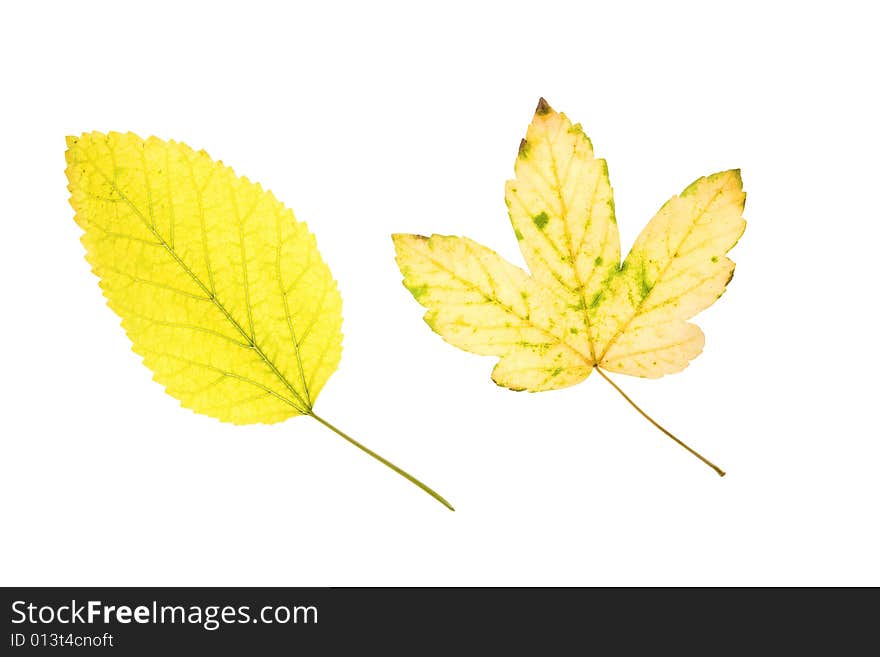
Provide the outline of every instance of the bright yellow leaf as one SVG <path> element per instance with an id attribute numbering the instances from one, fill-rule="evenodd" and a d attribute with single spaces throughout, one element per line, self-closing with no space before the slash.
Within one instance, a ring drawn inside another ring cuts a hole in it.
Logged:
<path id="1" fill-rule="evenodd" d="M 84 229 L 82 243 L 110 307 L 119 315 L 136 352 L 166 390 L 188 408 L 236 424 L 277 422 L 295 415 L 309 415 L 449 506 L 445 500 L 419 481 L 349 437 L 313 412 L 314 401 L 341 358 L 341 296 L 308 228 L 271 194 L 207 155 L 181 143 L 118 133 L 92 133 L 68 138 L 67 173 L 76 222 Z"/>
<path id="2" fill-rule="evenodd" d="M 515 162 L 515 179 L 507 182 L 506 200 L 515 234 L 530 274 L 466 237 L 394 235 L 397 258 L 407 288 L 427 310 L 424 320 L 446 340 L 464 350 L 500 358 L 492 374 L 495 383 L 517 390 L 542 391 L 577 384 L 595 369 L 607 380 L 604 370 L 652 378 L 682 370 L 702 350 L 704 339 L 700 329 L 686 321 L 720 296 L 733 275 L 734 264 L 725 254 L 736 244 L 746 225 L 742 215 L 745 197 L 738 170 L 727 171 L 701 178 L 667 202 L 645 228 L 622 264 L 612 191 L 605 162 L 594 157 L 591 143 L 581 128 L 541 99 Z"/>
<path id="3" fill-rule="evenodd" d="M 69 139 L 67 155 L 71 197 L 89 260 L 112 309 L 119 314 L 134 348 L 167 391 L 187 407 L 225 421 L 238 423 L 273 422 L 309 412 L 321 388 L 338 365 L 341 354 L 341 300 L 336 284 L 318 251 L 313 235 L 270 193 L 210 157 L 183 144 L 116 133 L 93 133 Z"/>

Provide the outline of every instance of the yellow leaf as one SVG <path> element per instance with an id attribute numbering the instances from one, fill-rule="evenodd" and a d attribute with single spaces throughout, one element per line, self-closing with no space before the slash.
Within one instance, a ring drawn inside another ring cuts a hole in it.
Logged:
<path id="1" fill-rule="evenodd" d="M 309 412 L 321 388 L 338 365 L 341 354 L 341 300 L 336 284 L 318 251 L 313 234 L 269 192 L 183 144 L 116 133 L 93 133 L 70 139 L 67 155 L 71 197 L 89 260 L 112 309 L 119 314 L 136 351 L 166 390 L 188 408 L 234 423 L 273 422 Z"/>
<path id="2" fill-rule="evenodd" d="M 271 194 L 207 155 L 181 143 L 118 133 L 92 133 L 68 138 L 67 173 L 76 222 L 84 229 L 82 243 L 110 307 L 118 314 L 135 350 L 167 391 L 189 409 L 237 424 L 278 422 L 295 415 L 309 415 L 446 503 L 439 495 L 314 414 L 314 401 L 341 358 L 341 296 L 308 228 Z"/>
<path id="3" fill-rule="evenodd" d="M 684 321 L 710 305 L 722 294 L 733 275 L 734 263 L 723 254 L 733 247 L 744 231 L 745 225 L 742 215 L 745 199 L 739 171 L 725 171 L 696 181 L 680 194 L 669 200 L 643 230 L 617 274 L 610 278 L 601 298 L 590 313 L 599 347 L 596 363 L 608 370 L 646 377 L 657 377 L 682 370 L 702 350 L 704 339 L 699 327 Z"/>
<path id="4" fill-rule="evenodd" d="M 584 344 L 573 333 L 568 335 L 570 318 L 563 300 L 550 292 L 525 273 L 485 247 L 467 238 L 440 236 L 394 235 L 397 258 L 407 286 L 419 302 L 429 308 L 424 320 L 449 343 L 470 352 L 501 357 L 492 375 L 497 384 L 515 389 L 542 390 L 573 384 L 587 376 L 592 366 L 585 362 L 580 350 Z"/>
<path id="5" fill-rule="evenodd" d="M 554 112 L 542 98 L 525 138 L 521 143 L 515 166 L 516 179 L 506 182 L 506 202 L 521 251 L 534 278 L 564 298 L 568 304 L 586 313 L 588 305 L 601 288 L 606 277 L 619 266 L 620 250 L 612 192 L 605 160 L 594 158 L 591 143 L 579 124 L 574 126 L 564 114 Z M 590 360 L 595 361 L 594 334 L 586 319 L 583 323 Z"/>
<path id="6" fill-rule="evenodd" d="M 745 196 L 738 171 L 727 171 L 701 178 L 666 203 L 646 227 L 622 264 L 611 186 L 605 161 L 594 157 L 591 143 L 581 128 L 541 99 L 515 161 L 515 179 L 507 182 L 506 200 L 514 232 L 530 274 L 466 237 L 394 235 L 398 263 L 406 286 L 427 310 L 425 321 L 447 341 L 467 351 L 500 358 L 493 372 L 494 382 L 515 390 L 542 391 L 577 384 L 595 369 L 621 392 L 602 370 L 653 378 L 682 370 L 703 348 L 703 333 L 687 320 L 719 298 L 732 276 L 734 264 L 726 256 L 746 227 L 742 215 Z"/>

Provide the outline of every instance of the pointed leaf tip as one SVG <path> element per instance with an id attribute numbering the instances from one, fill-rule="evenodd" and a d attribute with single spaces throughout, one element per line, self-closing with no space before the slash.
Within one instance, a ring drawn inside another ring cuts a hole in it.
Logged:
<path id="1" fill-rule="evenodd" d="M 391 236 L 394 244 L 397 245 L 407 241 L 419 240 L 420 241 L 427 241 L 429 237 L 419 234 L 397 233 L 393 233 Z"/>
<path id="2" fill-rule="evenodd" d="M 535 110 L 535 114 L 541 116 L 545 115 L 553 111 L 552 108 L 546 100 L 542 97 L 541 97 Z"/>

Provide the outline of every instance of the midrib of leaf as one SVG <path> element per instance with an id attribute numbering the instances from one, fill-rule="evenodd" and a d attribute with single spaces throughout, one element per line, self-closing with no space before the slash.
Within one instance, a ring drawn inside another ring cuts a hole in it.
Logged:
<path id="1" fill-rule="evenodd" d="M 578 287 L 572 291 L 576 293 L 579 300 L 579 305 L 586 329 L 590 353 L 591 364 L 595 365 L 596 361 L 594 342 L 585 294 L 584 295 L 586 281 L 581 280 L 576 263 L 577 256 L 574 249 L 568 222 L 568 210 L 562 190 L 563 183 L 560 179 L 554 150 L 549 137 L 545 132 L 545 137 L 550 153 L 551 169 L 555 183 L 553 189 L 560 204 L 560 208 L 567 245 L 571 268 Z M 592 221 L 592 208 L 599 181 L 598 176 L 592 197 L 587 224 L 585 228 L 585 236 Z M 560 121 L 560 125 L 554 140 L 558 137 L 564 123 Z"/>
<path id="2" fill-rule="evenodd" d="M 599 363 L 604 359 L 611 347 L 616 341 L 626 330 L 635 318 L 641 315 L 641 309 L 661 282 L 669 268 L 678 256 L 678 251 L 691 234 L 699 221 L 709 208 L 722 193 L 724 189 L 719 189 L 712 197 L 694 217 L 684 235 L 677 245 L 673 255 L 665 265 L 658 275 L 648 294 L 643 297 L 638 303 L 634 309 L 632 314 L 627 321 L 623 323 L 608 342 L 599 358 L 596 362 Z"/>
<path id="3" fill-rule="evenodd" d="M 199 287 L 246 341 L 249 348 L 255 352 L 263 362 L 301 404 L 302 408 L 285 397 L 277 397 L 290 405 L 301 414 L 312 414 L 311 404 L 307 403 L 279 370 L 275 364 L 256 343 L 255 337 L 248 334 L 234 317 L 230 313 L 213 289 L 205 285 L 199 277 L 180 257 L 153 225 L 152 215 L 149 221 L 141 211 L 119 187 L 114 179 L 109 176 L 90 158 L 84 152 L 80 151 L 91 166 L 97 171 L 138 217 L 144 225 L 185 272 Z M 196 194 L 199 199 L 200 218 L 204 234 L 204 219 L 201 204 L 201 190 L 195 185 Z M 294 344 L 294 348 L 298 356 L 298 345 Z M 235 378 L 254 383 L 248 379 Z M 146 178 L 146 168 L 144 174 Z"/>

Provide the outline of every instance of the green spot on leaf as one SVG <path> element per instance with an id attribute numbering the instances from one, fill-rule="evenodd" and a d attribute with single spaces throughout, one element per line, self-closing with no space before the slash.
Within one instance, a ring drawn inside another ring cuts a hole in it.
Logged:
<path id="1" fill-rule="evenodd" d="M 595 258 L 594 263 L 595 266 L 601 266 L 603 263 L 603 259 L 600 255 L 600 257 Z"/>
<path id="2" fill-rule="evenodd" d="M 407 288 L 417 300 L 426 293 L 428 289 L 428 285 L 420 285 L 418 286 L 407 286 Z"/>
<path id="3" fill-rule="evenodd" d="M 717 263 L 718 262 L 718 258 L 717 256 L 713 256 L 712 255 L 711 260 L 713 263 Z"/>
<path id="4" fill-rule="evenodd" d="M 555 377 L 562 373 L 563 369 L 564 368 L 558 367 L 552 371 L 551 376 L 551 377 Z"/>
<path id="5" fill-rule="evenodd" d="M 639 273 L 639 283 L 640 289 L 639 289 L 641 297 L 643 300 L 650 292 L 653 286 L 648 282 L 645 264 L 643 261 Z"/>
<path id="6" fill-rule="evenodd" d="M 523 234 L 516 228 L 514 230 L 516 238 L 518 241 L 522 241 L 524 238 Z"/>
<path id="7" fill-rule="evenodd" d="M 549 217 L 546 212 L 543 211 L 537 215 L 533 216 L 533 221 L 536 226 L 539 230 L 543 230 L 549 221 Z"/>

